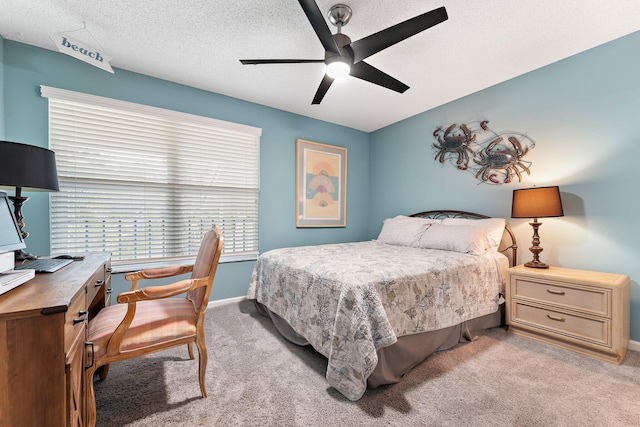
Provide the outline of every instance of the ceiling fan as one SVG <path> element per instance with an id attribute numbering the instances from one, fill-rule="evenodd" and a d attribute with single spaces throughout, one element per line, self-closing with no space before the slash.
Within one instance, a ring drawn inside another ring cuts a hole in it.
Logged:
<path id="1" fill-rule="evenodd" d="M 351 8 L 343 4 L 337 4 L 331 7 L 328 13 L 329 19 L 338 29 L 336 34 L 332 34 L 323 17 L 322 13 L 314 0 L 298 0 L 325 50 L 325 59 L 245 59 L 239 61 L 245 65 L 309 63 L 325 63 L 328 69 L 321 82 L 311 104 L 319 104 L 335 79 L 345 77 L 349 75 L 395 91 L 402 94 L 410 87 L 387 74 L 363 61 L 370 56 L 399 42 L 423 31 L 448 19 L 445 7 L 441 7 L 412 18 L 354 42 L 346 35 L 341 33 L 341 28 L 348 23 L 352 14 Z"/>

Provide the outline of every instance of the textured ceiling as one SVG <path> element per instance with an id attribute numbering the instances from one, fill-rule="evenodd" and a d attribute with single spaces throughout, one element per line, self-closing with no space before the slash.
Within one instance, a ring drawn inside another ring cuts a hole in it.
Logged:
<path id="1" fill-rule="evenodd" d="M 372 131 L 633 32 L 640 30 L 640 6 L 637 0 L 487 0 L 483 1 L 425 0 L 342 0 L 354 10 L 351 20 L 342 30 L 354 41 L 437 7 L 446 6 L 449 20 L 369 57 L 367 62 L 408 85 L 410 89 L 403 95 L 352 77 L 333 85 L 320 105 L 310 105 L 324 72 L 324 64 L 241 65 L 238 59 L 287 58 L 322 59 L 325 52 L 297 0 L 188 0 L 183 2 L 159 0 L 0 0 L 0 34 L 4 38 L 56 51 L 50 35 L 62 33 L 103 50 L 112 57 L 111 66 L 120 68 L 269 106 L 365 131 Z M 324 15 L 336 0 L 317 0 Z M 336 29 L 326 19 L 331 31 Z"/>

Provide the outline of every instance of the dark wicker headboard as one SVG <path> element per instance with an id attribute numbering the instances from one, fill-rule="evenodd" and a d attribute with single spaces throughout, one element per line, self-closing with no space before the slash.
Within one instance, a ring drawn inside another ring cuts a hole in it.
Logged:
<path id="1" fill-rule="evenodd" d="M 408 215 L 412 217 L 431 218 L 435 219 L 456 218 L 479 219 L 491 218 L 485 215 L 469 212 L 453 210 L 433 210 Z M 517 259 L 517 244 L 515 236 L 508 224 L 505 224 L 505 228 L 501 243 L 498 250 L 506 256 L 509 260 L 509 265 L 512 267 L 516 265 Z"/>

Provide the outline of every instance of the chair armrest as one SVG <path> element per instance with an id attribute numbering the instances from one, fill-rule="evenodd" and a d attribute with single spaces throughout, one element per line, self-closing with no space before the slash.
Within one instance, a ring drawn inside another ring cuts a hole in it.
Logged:
<path id="1" fill-rule="evenodd" d="M 188 265 L 186 266 L 173 266 L 151 269 L 147 269 L 135 272 L 132 272 L 125 275 L 125 279 L 132 282 L 131 283 L 130 291 L 135 291 L 138 287 L 138 283 L 140 279 L 155 279 L 166 278 L 188 273 L 193 271 L 193 265 Z"/>
<path id="2" fill-rule="evenodd" d="M 207 285 L 207 278 L 203 278 L 201 279 L 189 279 L 180 281 L 169 285 L 151 286 L 139 289 L 124 292 L 118 295 L 117 300 L 118 303 L 134 303 L 138 301 L 161 299 L 171 297 L 185 293 L 193 289 Z"/>
<path id="3" fill-rule="evenodd" d="M 136 279 L 154 279 L 172 277 L 178 275 L 185 274 L 193 271 L 193 265 L 189 265 L 187 266 L 173 266 L 150 269 L 145 269 L 140 271 L 134 272 L 129 273 L 125 275 L 125 279 L 130 281 Z"/>

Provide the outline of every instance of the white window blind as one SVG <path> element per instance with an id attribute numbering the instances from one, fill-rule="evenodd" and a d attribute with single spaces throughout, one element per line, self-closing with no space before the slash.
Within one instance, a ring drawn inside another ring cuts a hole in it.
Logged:
<path id="1" fill-rule="evenodd" d="M 178 112 L 48 87 L 41 85 L 41 95 L 49 99 L 49 129 L 50 147 L 56 154 L 60 191 L 51 193 L 51 254 L 105 251 L 111 253 L 114 265 L 144 264 L 179 258 L 192 258 L 197 252 L 203 234 L 215 224 L 220 226 L 224 235 L 223 260 L 255 259 L 258 252 L 259 143 L 261 129 Z"/>

